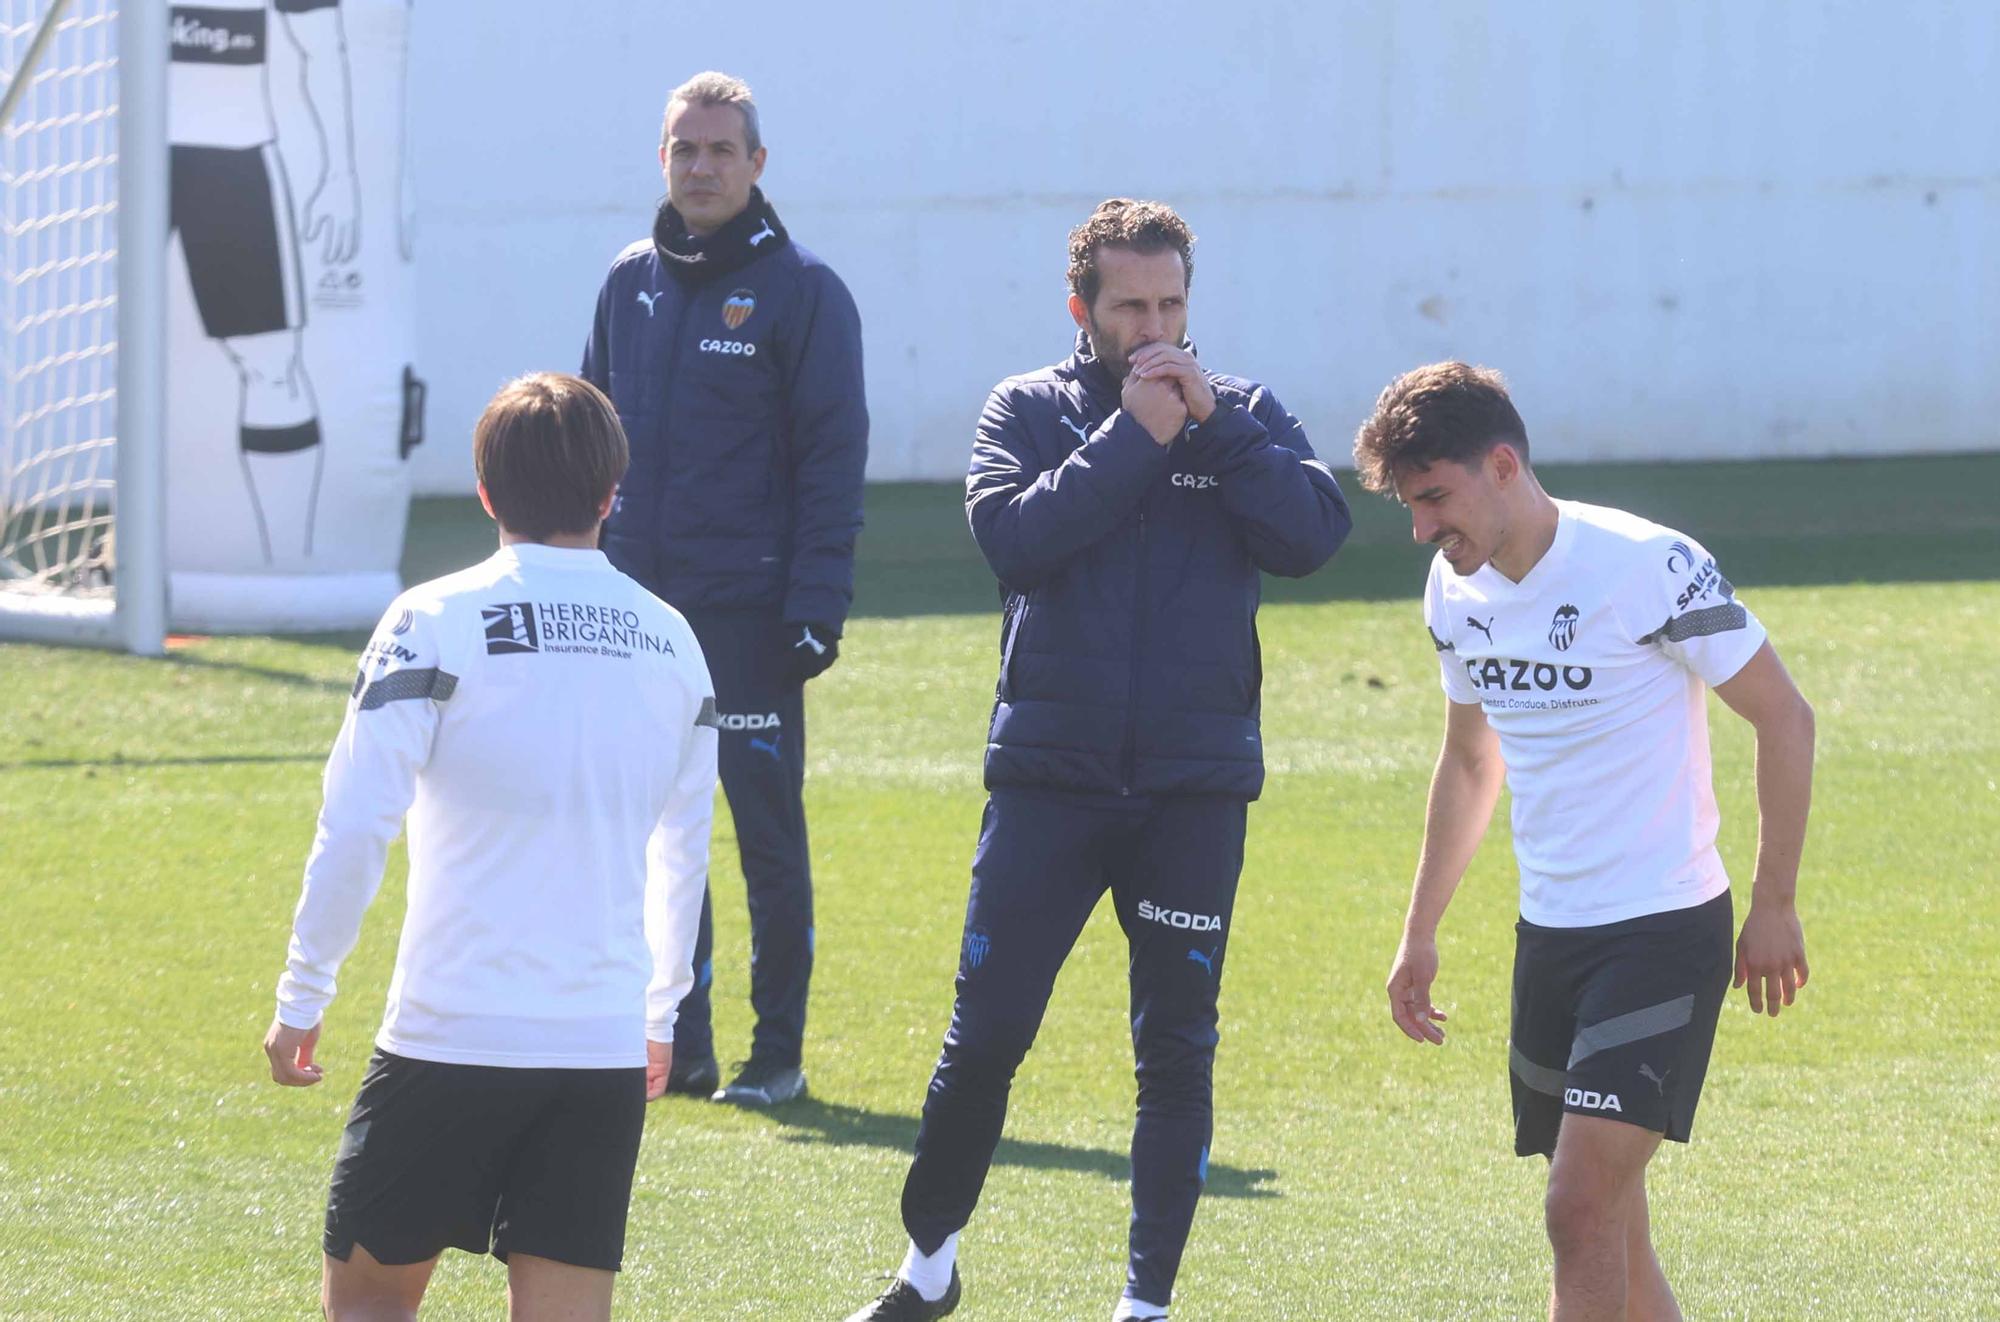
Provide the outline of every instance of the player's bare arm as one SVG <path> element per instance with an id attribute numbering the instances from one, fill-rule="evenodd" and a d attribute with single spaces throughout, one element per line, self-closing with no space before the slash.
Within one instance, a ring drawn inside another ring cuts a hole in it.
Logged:
<path id="1" fill-rule="evenodd" d="M 1414 1041 L 1443 1044 L 1445 1014 L 1433 1007 L 1430 994 L 1439 966 L 1435 931 L 1487 828 L 1504 780 L 1505 769 L 1498 739 L 1479 704 L 1447 702 L 1446 730 L 1428 796 L 1425 834 L 1404 929 L 1387 984 L 1391 1013 L 1398 1027 Z"/>
<path id="2" fill-rule="evenodd" d="M 1768 641 L 1737 674 L 1714 689 L 1723 702 L 1752 725 L 1755 735 L 1755 777 L 1759 814 L 1759 838 L 1750 909 L 1738 939 L 1733 986 L 1745 988 L 1752 1011 L 1776 1016 L 1807 982 L 1808 970 L 1801 923 L 1795 905 L 1796 886 L 1810 805 L 1815 736 L 1815 715 Z"/>

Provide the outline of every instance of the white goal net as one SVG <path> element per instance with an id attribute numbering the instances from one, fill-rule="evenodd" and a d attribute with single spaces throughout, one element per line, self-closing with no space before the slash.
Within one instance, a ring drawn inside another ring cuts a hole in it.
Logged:
<path id="1" fill-rule="evenodd" d="M 164 579 L 160 551 L 160 301 L 157 288 L 165 241 L 163 116 L 165 4 L 134 2 L 124 23 L 117 0 L 0 0 L 0 338 L 0 637 L 124 646 L 145 653 L 159 650 L 164 632 Z"/>

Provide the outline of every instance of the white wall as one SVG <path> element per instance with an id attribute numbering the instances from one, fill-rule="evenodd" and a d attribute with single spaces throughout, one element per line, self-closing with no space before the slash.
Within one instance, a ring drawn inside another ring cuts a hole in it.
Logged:
<path id="1" fill-rule="evenodd" d="M 1205 362 L 1268 382 L 1336 462 L 1384 382 L 1416 363 L 1457 355 L 1505 369 L 1542 458 L 1586 459 L 1851 454 L 2000 447 L 2000 111 L 2000 7 L 1983 0 L 1647 0 L 1643 3 L 1267 3 L 1036 4 L 759 2 L 701 6 L 604 0 L 564 7 L 490 0 L 476 8 L 423 6 L 416 20 L 413 107 L 422 191 L 419 366 L 431 379 L 431 437 L 418 459 L 422 490 L 465 490 L 469 425 L 492 389 L 513 372 L 575 364 L 604 265 L 646 228 L 661 187 L 654 155 L 664 93 L 688 73 L 714 66 L 745 76 L 757 91 L 771 154 L 764 185 L 795 236 L 833 263 L 857 295 L 866 328 L 874 478 L 960 475 L 973 416 L 993 381 L 1065 353 L 1064 235 L 1101 197 L 1123 193 L 1171 201 L 1199 234 L 1192 328 Z"/>

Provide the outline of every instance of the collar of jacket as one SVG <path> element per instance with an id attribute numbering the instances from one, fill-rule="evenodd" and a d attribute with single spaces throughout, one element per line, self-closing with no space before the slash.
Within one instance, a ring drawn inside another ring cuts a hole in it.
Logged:
<path id="1" fill-rule="evenodd" d="M 1072 354 L 1063 367 L 1083 385 L 1088 393 L 1115 408 L 1122 395 L 1123 381 L 1114 378 L 1095 353 L 1087 332 L 1080 329 L 1077 333 Z M 1180 347 L 1192 354 L 1197 352 L 1192 338 L 1183 337 Z"/>
<path id="2" fill-rule="evenodd" d="M 698 285 L 739 270 L 756 259 L 783 249 L 790 242 L 788 232 L 759 188 L 754 187 L 745 209 L 708 237 L 691 236 L 680 214 L 667 199 L 660 203 L 653 230 L 654 245 L 664 267 L 683 284 Z"/>
<path id="3" fill-rule="evenodd" d="M 1116 380 L 1096 355 L 1087 331 L 1078 329 L 1072 353 L 1064 366 L 1084 387 L 1089 394 L 1112 408 L 1117 408 L 1122 389 L 1122 382 Z"/>

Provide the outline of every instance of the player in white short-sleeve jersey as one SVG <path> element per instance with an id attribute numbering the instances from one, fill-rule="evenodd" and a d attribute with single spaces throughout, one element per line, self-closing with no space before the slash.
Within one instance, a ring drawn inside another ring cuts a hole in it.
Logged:
<path id="1" fill-rule="evenodd" d="M 1776 1015 L 1808 977 L 1794 891 L 1809 806 L 1814 732 L 1812 711 L 1714 558 L 1693 538 L 1620 510 L 1550 498 L 1529 468 L 1527 434 L 1497 372 L 1444 362 L 1409 372 L 1388 386 L 1354 444 L 1363 483 L 1408 505 L 1417 542 L 1436 546 L 1423 608 L 1447 700 L 1446 732 L 1430 790 L 1425 836 L 1406 922 L 1387 987 L 1392 1016 L 1411 1039 L 1442 1044 L 1444 1015 L 1431 1004 L 1440 920 L 1487 827 L 1503 782 L 1510 791 L 1520 890 L 1509 1059 L 1517 1154 L 1551 1157 L 1546 1224 L 1556 1257 L 1552 1317 L 1565 1319 L 1680 1316 L 1651 1244 L 1644 1175 L 1662 1137 L 1687 1142 L 1731 970 L 1755 1011 Z M 1755 729 L 1760 837 L 1749 910 L 1732 960 L 1730 881 L 1718 853 L 1705 694 L 1710 687 Z"/>
<path id="2" fill-rule="evenodd" d="M 479 565 L 408 590 L 393 602 L 365 651 L 325 773 L 325 796 L 265 1048 L 276 1082 L 305 1087 L 323 1078 L 313 1055 L 338 974 L 381 879 L 388 845 L 408 816 L 408 902 L 386 1012 L 335 1161 L 323 1238 L 323 1301 L 328 1317 L 413 1316 L 443 1248 L 493 1254 L 507 1262 L 512 1317 L 608 1318 L 647 1101 L 664 1094 L 678 1002 L 693 984 L 692 954 L 705 883 L 716 769 L 718 719 L 710 675 L 692 630 L 680 615 L 609 564 L 595 540 L 629 453 L 611 402 L 581 378 L 539 373 L 504 386 L 474 429 L 479 491 L 500 527 L 500 550 Z"/>

